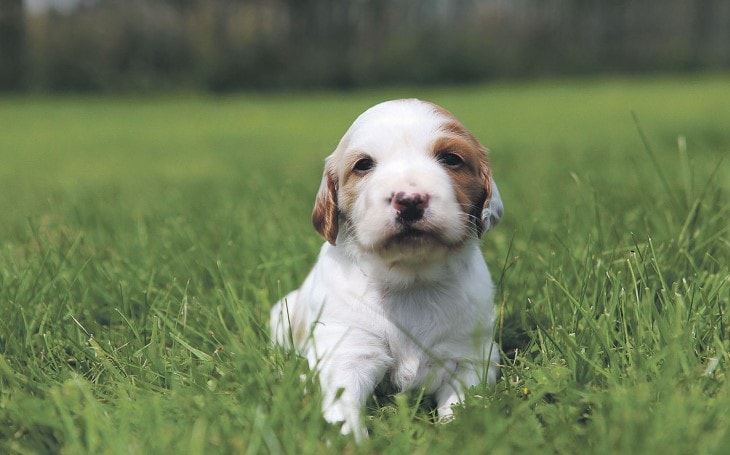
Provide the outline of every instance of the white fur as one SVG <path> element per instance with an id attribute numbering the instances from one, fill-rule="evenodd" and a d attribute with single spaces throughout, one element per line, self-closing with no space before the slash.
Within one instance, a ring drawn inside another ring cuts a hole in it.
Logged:
<path id="1" fill-rule="evenodd" d="M 302 285 L 275 305 L 271 314 L 271 329 L 276 344 L 295 348 L 319 374 L 325 420 L 334 423 L 343 422 L 342 433 L 354 433 L 358 440 L 367 434 L 361 419 L 362 405 L 386 376 L 400 391 L 421 387 L 435 398 L 440 419 L 453 417 L 451 406 L 463 400 L 466 389 L 483 381 L 495 383 L 499 350 L 493 343 L 493 283 L 479 248 L 479 239 L 456 200 L 454 183 L 442 164 L 433 158 L 432 148 L 447 118 L 431 104 L 411 99 L 382 103 L 368 110 L 355 121 L 327 162 L 340 183 L 345 179 L 347 156 L 362 153 L 377 162 L 374 169 L 356 183 L 356 196 L 349 206 L 341 206 L 339 230 L 335 244 L 324 243 L 315 266 Z M 399 243 L 392 240 L 400 229 L 391 199 L 399 191 L 429 194 L 428 207 L 417 227 L 433 233 L 433 237 Z M 494 226 L 502 215 L 502 203 L 492 179 L 492 197 L 482 211 L 485 231 Z M 305 327 L 306 335 L 292 343 L 292 327 Z"/>

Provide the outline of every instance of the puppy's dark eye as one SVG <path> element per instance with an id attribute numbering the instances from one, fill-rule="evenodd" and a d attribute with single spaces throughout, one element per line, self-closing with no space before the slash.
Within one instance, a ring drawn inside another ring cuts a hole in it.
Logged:
<path id="1" fill-rule="evenodd" d="M 353 169 L 358 172 L 366 172 L 372 170 L 375 166 L 375 161 L 369 158 L 362 158 L 356 162 Z"/>
<path id="2" fill-rule="evenodd" d="M 463 165 L 464 163 L 463 159 L 455 153 L 448 151 L 444 151 L 439 153 L 437 158 L 439 162 L 445 166 L 452 168 L 457 168 Z"/>

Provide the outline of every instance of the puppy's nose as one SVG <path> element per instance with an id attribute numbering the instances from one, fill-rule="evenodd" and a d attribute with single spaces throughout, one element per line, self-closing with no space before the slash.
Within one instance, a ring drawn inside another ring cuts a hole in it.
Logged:
<path id="1" fill-rule="evenodd" d="M 425 210 L 428 206 L 429 200 L 429 195 L 424 193 L 407 193 L 400 191 L 402 192 L 395 193 L 391 198 L 391 205 L 397 210 L 400 221 L 409 222 L 417 221 L 422 218 Z"/>

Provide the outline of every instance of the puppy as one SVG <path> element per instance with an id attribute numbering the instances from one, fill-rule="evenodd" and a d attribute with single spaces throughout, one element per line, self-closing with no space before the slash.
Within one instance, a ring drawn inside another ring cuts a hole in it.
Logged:
<path id="1" fill-rule="evenodd" d="M 271 315 L 272 338 L 282 346 L 296 349 L 318 373 L 323 395 L 323 415 L 329 423 L 342 423 L 342 434 L 353 433 L 358 441 L 367 435 L 361 419 L 362 408 L 378 384 L 385 379 L 401 390 L 423 387 L 426 393 L 434 395 L 440 420 L 453 417 L 451 406 L 463 400 L 466 389 L 482 382 L 495 383 L 499 353 L 493 341 L 494 312 L 492 279 L 479 248 L 479 237 L 497 224 L 503 212 L 503 205 L 488 162 L 485 149 L 455 116 L 433 103 L 410 99 L 380 103 L 363 113 L 355 121 L 327 160 L 312 216 L 314 227 L 326 239 L 315 266 L 299 289 L 292 292 L 274 306 Z"/>

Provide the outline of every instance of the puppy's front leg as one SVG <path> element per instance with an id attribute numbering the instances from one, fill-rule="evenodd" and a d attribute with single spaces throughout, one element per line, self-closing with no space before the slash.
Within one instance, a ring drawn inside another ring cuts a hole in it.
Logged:
<path id="1" fill-rule="evenodd" d="M 471 387 L 479 385 L 484 379 L 489 386 L 495 385 L 499 369 L 500 354 L 496 344 L 485 343 L 483 350 L 485 360 L 475 362 L 465 361 L 457 361 L 445 362 L 444 368 L 451 371 L 450 376 L 436 392 L 438 420 L 448 421 L 453 418 L 452 406 L 463 401 L 465 397 L 465 392 Z M 485 359 L 488 355 L 489 361 Z"/>
<path id="2" fill-rule="evenodd" d="M 444 383 L 440 389 L 436 392 L 437 412 L 439 420 L 443 422 L 447 422 L 453 419 L 454 414 L 452 406 L 463 401 L 465 397 L 465 391 L 471 387 L 479 384 L 480 380 L 479 375 L 472 367 L 457 366 L 451 378 Z"/>
<path id="3" fill-rule="evenodd" d="M 363 343 L 364 346 L 340 344 L 322 360 L 318 364 L 316 359 L 310 360 L 310 366 L 318 370 L 320 383 L 323 395 L 323 417 L 332 424 L 342 423 L 341 432 L 345 434 L 353 433 L 356 440 L 360 441 L 367 436 L 367 431 L 361 420 L 361 414 L 368 397 L 372 395 L 377 385 L 382 379 L 388 367 L 389 359 L 386 354 L 375 349 L 366 350 L 367 343 Z"/>

